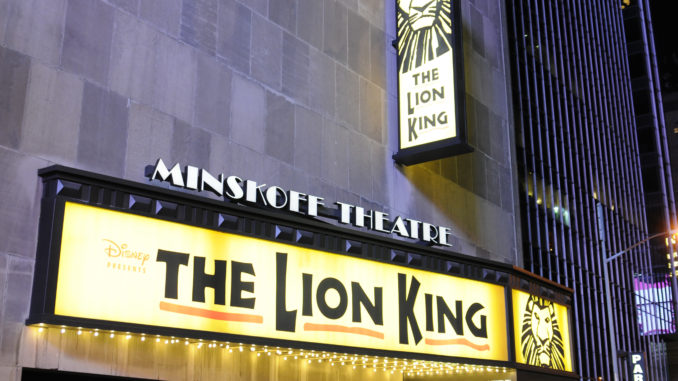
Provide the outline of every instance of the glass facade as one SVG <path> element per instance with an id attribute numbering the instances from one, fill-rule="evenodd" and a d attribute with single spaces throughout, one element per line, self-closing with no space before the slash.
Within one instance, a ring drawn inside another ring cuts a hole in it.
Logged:
<path id="1" fill-rule="evenodd" d="M 610 263 L 612 315 L 606 311 L 603 275 L 604 258 L 620 251 L 646 238 L 649 230 L 643 186 L 648 176 L 641 169 L 636 117 L 639 111 L 633 87 L 630 60 L 637 57 L 628 53 L 625 36 L 624 14 L 619 2 L 564 2 L 520 1 L 507 9 L 511 55 L 524 260 L 528 270 L 575 289 L 574 321 L 577 352 L 576 371 L 582 379 L 614 379 L 609 329 L 613 328 L 618 353 L 639 351 L 647 353 L 651 379 L 665 379 L 667 374 L 665 345 L 657 335 L 642 335 L 639 327 L 654 324 L 641 319 L 669 318 L 670 310 L 658 304 L 652 316 L 637 313 L 634 298 L 634 282 L 651 280 L 653 267 L 649 244 L 641 245 Z M 617 360 L 621 379 L 629 379 L 626 368 L 626 358 Z"/>

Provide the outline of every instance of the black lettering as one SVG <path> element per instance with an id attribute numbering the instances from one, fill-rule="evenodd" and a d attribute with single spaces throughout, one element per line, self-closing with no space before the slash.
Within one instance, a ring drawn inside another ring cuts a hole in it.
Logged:
<path id="1" fill-rule="evenodd" d="M 433 295 L 431 294 L 426 293 L 425 296 L 426 321 L 426 331 L 429 332 L 433 332 L 434 330 L 433 319 L 433 310 L 432 301 Z"/>
<path id="2" fill-rule="evenodd" d="M 158 250 L 156 262 L 166 262 L 165 289 L 165 298 L 178 299 L 178 276 L 179 266 L 181 265 L 188 266 L 189 254 L 185 253 L 181 253 L 163 250 Z"/>
<path id="3" fill-rule="evenodd" d="M 205 273 L 205 257 L 200 257 L 196 256 L 194 259 L 192 300 L 195 302 L 205 302 L 205 288 L 209 287 L 214 289 L 214 304 L 225 305 L 225 294 L 226 272 L 226 261 L 220 260 L 215 260 L 215 271 L 213 275 Z"/>
<path id="4" fill-rule="evenodd" d="M 232 268 L 231 285 L 231 301 L 230 305 L 236 307 L 240 307 L 253 309 L 255 306 L 255 297 L 247 298 L 242 298 L 242 292 L 245 291 L 250 293 L 254 293 L 254 282 L 244 282 L 241 278 L 242 273 L 246 273 L 254 276 L 255 274 L 252 263 L 243 263 L 235 261 L 232 261 L 231 270 Z"/>
<path id="5" fill-rule="evenodd" d="M 408 137 L 411 142 L 414 138 L 415 140 L 419 137 L 418 136 L 415 130 L 416 123 L 417 119 L 415 118 L 409 118 L 408 121 Z"/>
<path id="6" fill-rule="evenodd" d="M 302 316 L 312 316 L 312 274 L 303 273 L 302 276 L 303 287 L 302 310 Z"/>
<path id="7" fill-rule="evenodd" d="M 318 308 L 324 316 L 330 319 L 337 319 L 343 316 L 346 311 L 348 300 L 347 291 L 340 281 L 335 278 L 324 278 L 318 286 L 316 297 L 316 301 Z M 329 289 L 334 289 L 338 292 L 340 300 L 338 305 L 333 308 L 326 304 L 326 294 Z"/>
<path id="8" fill-rule="evenodd" d="M 433 95 L 433 99 L 435 100 L 444 98 L 444 91 L 445 87 L 443 86 L 439 88 L 441 89 L 432 88 Z"/>
<path id="9" fill-rule="evenodd" d="M 377 325 L 383 325 L 383 289 L 380 287 L 374 287 L 374 304 L 371 303 L 368 297 L 358 282 L 351 282 L 352 300 L 352 321 L 356 323 L 361 323 L 361 312 L 360 305 L 364 306 L 365 309 L 374 323 Z"/>
<path id="10" fill-rule="evenodd" d="M 399 317 L 399 340 L 400 344 L 409 344 L 407 324 L 408 326 L 408 322 L 412 330 L 415 342 L 416 345 L 421 341 L 422 336 L 414 314 L 414 307 L 420 283 L 415 277 L 412 277 L 409 290 L 406 290 L 406 275 L 399 273 L 398 276 L 398 295 Z"/>
<path id="11" fill-rule="evenodd" d="M 412 115 L 414 112 L 414 107 L 412 106 L 411 97 L 412 93 L 408 91 L 407 96 L 408 114 L 408 115 Z"/>
<path id="12" fill-rule="evenodd" d="M 435 127 L 436 123 L 436 118 L 435 114 L 433 114 L 429 117 L 430 116 L 424 116 L 424 122 L 423 126 L 420 126 L 420 129 L 427 129 L 429 126 L 434 127 Z"/>
<path id="13" fill-rule="evenodd" d="M 287 253 L 277 253 L 276 256 L 276 330 L 281 331 L 295 332 L 296 316 L 296 310 L 288 311 L 286 309 L 286 277 Z"/>
<path id="14" fill-rule="evenodd" d="M 469 329 L 474 336 L 478 337 L 487 338 L 486 316 L 482 315 L 480 318 L 481 323 L 480 324 L 481 327 L 479 329 L 473 322 L 473 317 L 476 313 L 484 308 L 484 306 L 478 303 L 473 303 L 469 308 L 466 313 L 466 322 Z"/>
<path id="15" fill-rule="evenodd" d="M 438 333 L 445 333 L 445 318 L 449 321 L 453 329 L 457 335 L 463 335 L 463 323 L 462 318 L 463 314 L 462 309 L 462 301 L 455 301 L 455 306 L 456 314 L 453 315 L 451 311 L 448 307 L 444 300 L 441 296 L 437 296 L 436 299 L 437 303 L 438 319 Z"/>

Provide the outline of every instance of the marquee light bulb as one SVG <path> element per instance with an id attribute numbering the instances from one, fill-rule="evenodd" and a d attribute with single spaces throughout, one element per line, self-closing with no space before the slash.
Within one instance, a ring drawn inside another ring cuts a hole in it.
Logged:
<path id="1" fill-rule="evenodd" d="M 156 335 L 156 343 L 163 341 L 167 344 L 177 344 L 183 341 L 184 345 L 195 344 L 198 349 L 204 344 L 209 348 L 227 348 L 231 354 L 237 348 L 242 352 L 247 348 L 259 357 L 264 353 L 268 356 L 274 354 L 281 357 L 283 361 L 292 360 L 305 360 L 312 365 L 314 358 L 320 365 L 324 362 L 329 362 L 330 366 L 349 366 L 355 370 L 360 364 L 365 369 L 371 364 L 373 371 L 381 370 L 393 374 L 397 371 L 404 375 L 441 375 L 464 372 L 468 373 L 483 372 L 507 372 L 506 367 L 496 367 L 481 365 L 451 363 L 432 361 L 411 360 L 400 358 L 363 355 L 352 355 L 329 351 L 304 350 L 300 349 L 273 347 L 269 350 L 268 346 L 258 346 L 254 344 L 241 343 L 235 348 L 231 347 L 229 343 L 225 341 L 209 340 L 205 342 L 201 339 L 179 338 Z M 70 328 L 80 336 L 83 332 L 92 333 L 95 337 L 99 335 L 100 329 L 86 330 L 81 327 L 57 326 L 45 326 L 49 328 L 58 328 L 63 335 Z M 137 335 L 141 341 L 146 341 L 146 333 L 119 332 L 128 340 Z M 113 329 L 109 333 L 110 338 L 114 338 L 116 333 Z M 38 332 L 44 331 L 44 327 L 38 324 Z"/>

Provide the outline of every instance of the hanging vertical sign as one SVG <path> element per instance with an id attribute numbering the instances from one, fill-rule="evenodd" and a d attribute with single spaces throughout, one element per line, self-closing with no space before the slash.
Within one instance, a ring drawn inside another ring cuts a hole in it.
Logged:
<path id="1" fill-rule="evenodd" d="M 463 52 L 461 47 L 460 0 L 397 0 L 397 37 L 399 96 L 399 150 L 393 159 L 402 164 L 409 165 L 473 151 L 466 143 L 463 69 Z"/>

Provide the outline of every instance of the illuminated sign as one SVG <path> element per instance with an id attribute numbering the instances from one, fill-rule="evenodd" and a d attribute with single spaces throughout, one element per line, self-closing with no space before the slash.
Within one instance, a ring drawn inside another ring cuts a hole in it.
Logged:
<path id="1" fill-rule="evenodd" d="M 631 377 L 630 380 L 635 381 L 642 381 L 647 380 L 645 376 L 647 371 L 643 352 L 629 352 L 628 355 L 628 362 L 627 360 L 628 368 L 628 373 Z"/>
<path id="2" fill-rule="evenodd" d="M 569 322 L 569 314 L 566 306 L 514 289 L 512 293 L 513 303 L 513 317 L 516 359 L 518 363 L 566 371 L 572 371 L 572 365 Z"/>
<path id="3" fill-rule="evenodd" d="M 675 250 L 678 248 L 678 235 L 674 234 L 669 237 L 665 238 L 665 242 L 667 250 L 667 256 L 669 272 L 670 276 L 678 275 L 678 270 L 676 270 L 678 267 L 678 251 Z M 671 251 L 673 251 L 673 255 L 671 255 Z"/>
<path id="4" fill-rule="evenodd" d="M 508 334 L 505 289 L 498 285 L 341 255 L 90 206 L 65 202 L 54 310 L 55 315 L 69 317 L 314 343 L 392 351 L 504 361 L 508 361 Z"/>
<path id="5" fill-rule="evenodd" d="M 150 180 L 166 181 L 175 186 L 191 190 L 202 191 L 209 191 L 218 196 L 229 200 L 266 206 L 275 209 L 288 211 L 314 217 L 319 216 L 321 208 L 325 208 L 324 198 L 291 190 L 287 191 L 280 187 L 275 185 L 260 184 L 251 180 L 245 180 L 233 175 L 227 176 L 220 174 L 215 176 L 206 170 L 188 165 L 183 172 L 179 162 L 170 168 L 159 158 L 148 175 Z M 347 203 L 336 201 L 336 209 L 322 216 L 336 218 L 341 224 L 351 224 L 357 227 L 370 229 L 381 233 L 396 234 L 402 237 L 419 240 L 433 245 L 450 246 L 449 240 L 450 228 L 399 216 L 392 218 L 386 213 L 376 210 L 371 210 Z"/>
<path id="6" fill-rule="evenodd" d="M 666 274 L 649 282 L 645 282 L 645 277 L 638 275 L 634 275 L 634 296 L 637 313 L 638 325 L 642 335 L 672 334 L 676 331 L 675 322 L 671 317 L 674 317 L 673 310 L 672 291 L 670 278 L 670 274 Z M 669 318 L 659 318 L 665 316 Z"/>
<path id="7" fill-rule="evenodd" d="M 459 1 L 443 0 L 397 0 L 397 32 L 399 103 L 399 150 L 394 159 L 403 164 L 409 165 L 472 151 L 466 144 L 464 107 L 463 54 L 461 47 L 461 35 Z"/>

